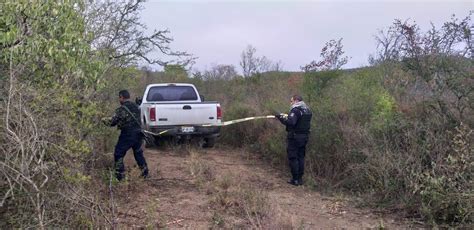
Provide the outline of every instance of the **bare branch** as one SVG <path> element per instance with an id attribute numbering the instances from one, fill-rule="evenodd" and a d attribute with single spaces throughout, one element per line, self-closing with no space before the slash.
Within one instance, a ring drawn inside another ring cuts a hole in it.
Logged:
<path id="1" fill-rule="evenodd" d="M 317 61 L 315 60 L 304 66 L 300 68 L 306 72 L 310 71 L 329 70 L 337 70 L 339 69 L 348 62 L 349 58 L 348 56 L 344 56 L 345 52 L 344 50 L 343 52 L 342 37 L 337 41 L 333 39 L 328 41 L 322 49 L 320 55 L 323 60 Z"/>
<path id="2" fill-rule="evenodd" d="M 176 64 L 187 65 L 192 64 L 196 58 L 187 52 L 173 51 L 169 45 L 173 40 L 169 35 L 170 31 L 168 29 L 162 30 L 156 30 L 150 35 L 145 35 L 146 26 L 140 22 L 139 14 L 142 9 L 143 0 L 138 0 L 134 1 L 122 1 L 116 2 L 112 1 L 98 2 L 93 2 L 89 4 L 85 14 L 88 30 L 94 36 L 89 43 L 97 50 L 101 52 L 108 57 L 117 66 L 126 66 L 139 64 L 142 60 L 149 64 L 157 64 L 163 66 L 169 64 Z M 157 50 L 163 57 L 151 57 Z"/>

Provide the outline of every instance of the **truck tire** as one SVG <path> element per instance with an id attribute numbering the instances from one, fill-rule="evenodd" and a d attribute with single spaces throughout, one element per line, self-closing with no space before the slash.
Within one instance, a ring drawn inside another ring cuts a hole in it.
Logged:
<path id="1" fill-rule="evenodd" d="M 201 146 L 204 148 L 212 148 L 214 146 L 216 139 L 215 137 L 207 137 L 209 138 L 204 138 L 204 144 Z"/>
<path id="2" fill-rule="evenodd" d="M 157 137 L 150 136 L 152 137 L 146 138 L 144 140 L 145 144 L 145 148 L 162 147 L 166 141 L 161 138 Z"/>
<path id="3" fill-rule="evenodd" d="M 164 146 L 166 141 L 165 142 L 164 138 L 158 137 L 154 137 L 154 145 L 157 147 L 162 147 Z"/>

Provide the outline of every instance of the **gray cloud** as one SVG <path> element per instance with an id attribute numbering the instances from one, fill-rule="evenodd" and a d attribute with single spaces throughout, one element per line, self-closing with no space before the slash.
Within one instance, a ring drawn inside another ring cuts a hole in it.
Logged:
<path id="1" fill-rule="evenodd" d="M 141 17 L 150 30 L 170 28 L 172 37 L 176 40 L 171 44 L 174 49 L 189 52 L 199 57 L 194 67 L 202 70 L 213 63 L 238 65 L 241 51 L 249 44 L 256 46 L 258 55 L 264 55 L 275 61 L 282 60 L 285 70 L 299 71 L 299 67 L 319 57 L 319 52 L 325 42 L 330 39 L 342 37 L 346 52 L 352 58 L 346 67 L 357 67 L 367 64 L 367 56 L 375 51 L 375 43 L 373 37 L 379 29 L 389 27 L 394 19 L 411 19 L 420 24 L 422 28 L 428 29 L 430 21 L 438 25 L 449 19 L 453 13 L 464 18 L 474 7 L 474 3 L 467 1 L 451 1 L 314 1 L 222 1 L 218 2 L 194 1 L 148 1 Z"/>

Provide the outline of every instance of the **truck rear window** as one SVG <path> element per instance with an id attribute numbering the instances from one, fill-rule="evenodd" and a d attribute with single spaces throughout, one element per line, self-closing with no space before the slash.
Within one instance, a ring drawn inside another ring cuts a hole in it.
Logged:
<path id="1" fill-rule="evenodd" d="M 154 86 L 156 87 L 151 87 L 148 92 L 147 99 L 147 101 L 185 101 L 198 100 L 197 95 L 193 87 L 187 86 Z"/>

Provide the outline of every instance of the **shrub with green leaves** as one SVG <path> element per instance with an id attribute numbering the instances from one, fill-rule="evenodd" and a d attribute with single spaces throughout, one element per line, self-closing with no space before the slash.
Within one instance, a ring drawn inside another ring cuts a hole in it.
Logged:
<path id="1" fill-rule="evenodd" d="M 2 88 L 2 97 L 6 99 L 2 111 L 8 114 L 3 122 L 2 138 L 2 181 L 10 181 L 0 191 L 5 195 L 1 204 L 10 211 L 2 214 L 3 224 L 17 227 L 36 226 L 40 228 L 47 226 L 61 226 L 68 221 L 75 222 L 90 214 L 97 215 L 96 220 L 100 224 L 104 219 L 96 210 L 85 208 L 98 201 L 87 189 L 90 184 L 90 177 L 84 169 L 84 162 L 93 156 L 92 142 L 93 136 L 101 132 L 96 129 L 100 108 L 99 103 L 93 100 L 95 94 L 104 87 L 104 82 L 100 81 L 106 60 L 99 53 L 92 50 L 88 41 L 89 37 L 81 11 L 85 6 L 82 1 L 68 1 L 64 2 L 46 1 L 33 2 L 25 1 L 9 1 L 2 4 L 0 40 L 1 46 L 0 54 L 1 76 L 7 76 L 8 81 L 7 88 Z M 71 205 L 78 206 L 76 210 L 69 209 Z M 24 218 L 26 214 L 35 218 Z M 15 206 L 22 202 L 23 206 Z"/>
<path id="2" fill-rule="evenodd" d="M 7 211 L 1 213 L 0 227 L 28 228 L 102 226 L 113 226 L 111 214 L 114 205 L 109 206 L 108 196 L 102 196 L 101 189 L 90 189 L 90 187 L 104 188 L 97 179 L 111 164 L 103 163 L 112 159 L 105 153 L 111 149 L 111 137 L 116 136 L 116 131 L 103 127 L 99 118 L 111 115 L 117 102 L 117 91 L 127 88 L 133 92 L 141 91 L 142 85 L 137 81 L 141 73 L 135 66 L 141 59 L 150 63 L 165 64 L 162 60 L 146 57 L 156 47 L 165 54 L 177 58 L 190 55 L 183 52 L 174 52 L 166 45 L 172 40 L 166 35 L 169 31 L 156 31 L 149 36 L 143 31 L 147 28 L 139 22 L 139 12 L 144 1 L 96 1 L 71 0 L 67 1 L 7 1 L 0 4 L 0 42 L 1 122 L 0 191 L 1 195 L 0 206 Z M 191 59 L 184 58 L 180 60 L 188 63 Z M 166 63 L 175 63 L 179 61 L 167 60 Z"/>

